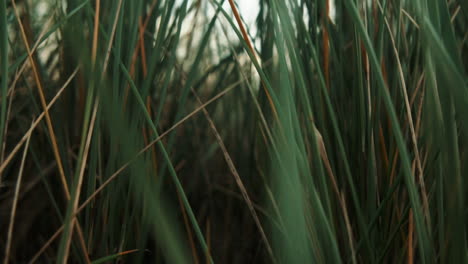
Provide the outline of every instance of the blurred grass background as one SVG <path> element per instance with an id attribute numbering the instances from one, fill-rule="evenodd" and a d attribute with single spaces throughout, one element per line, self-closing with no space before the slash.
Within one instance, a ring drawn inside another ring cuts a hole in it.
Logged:
<path id="1" fill-rule="evenodd" d="M 0 256 L 3 263 L 455 263 L 468 263 L 467 227 L 468 95 L 468 3 L 464 0 L 259 0 L 255 24 L 246 23 L 235 0 L 6 0 L 0 3 Z"/>

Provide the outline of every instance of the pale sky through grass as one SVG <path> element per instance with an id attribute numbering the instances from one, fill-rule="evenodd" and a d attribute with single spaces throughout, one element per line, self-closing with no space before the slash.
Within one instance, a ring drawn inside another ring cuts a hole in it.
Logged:
<path id="1" fill-rule="evenodd" d="M 250 26 L 254 25 L 256 17 L 259 11 L 258 0 L 234 0 L 238 6 L 239 7 L 239 11 L 248 25 Z M 333 21 L 334 19 L 336 14 L 335 7 L 335 0 L 332 0 L 328 3 L 330 3 L 330 17 Z"/>
<path id="2" fill-rule="evenodd" d="M 258 15 L 259 9 L 259 0 L 234 0 L 245 23 L 251 36 L 255 36 L 257 32 L 256 27 L 255 21 Z M 47 15 L 50 6 L 44 2 L 40 2 L 36 7 L 40 17 Z M 330 0 L 330 16 L 332 20 L 334 20 L 335 14 L 335 8 L 334 4 L 335 0 Z M 192 30 L 191 23 L 185 23 L 185 21 L 182 29 L 183 35 Z M 228 0 L 225 0 L 223 6 L 225 10 L 232 14 L 229 4 Z M 41 52 L 41 57 L 45 60 L 49 53 L 47 52 Z M 45 49 L 46 51 L 50 51 L 52 49 Z M 181 0 L 177 0 L 177 2 L 181 3 Z M 258 43 L 254 43 L 255 47 Z"/>
<path id="3" fill-rule="evenodd" d="M 256 23 L 256 19 L 258 15 L 259 9 L 259 0 L 234 0 L 234 1 L 238 8 L 238 10 L 244 21 L 249 33 L 252 37 L 256 36 L 257 32 Z M 330 17 L 333 22 L 336 16 L 335 5 L 335 0 L 328 0 L 330 5 Z M 188 22 L 183 25 L 182 32 L 185 34 L 191 30 L 193 30 L 192 23 Z M 232 11 L 228 0 L 225 0 L 223 4 L 223 8 L 232 16 Z M 210 16 L 214 15 L 214 9 L 211 4 L 205 3 L 208 10 L 207 14 Z M 237 38 L 234 33 L 231 35 L 232 32 L 228 32 L 233 39 Z M 227 23 L 222 17 L 221 19 L 222 23 Z M 256 47 L 258 43 L 254 42 L 254 44 Z M 177 2 L 182 2 L 182 0 L 177 0 Z M 292 1 L 298 1 L 294 0 Z"/>
<path id="4" fill-rule="evenodd" d="M 239 11 L 243 17 L 246 23 L 250 26 L 254 24 L 257 15 L 259 10 L 258 0 L 238 0 L 234 2 L 236 2 L 239 8 Z"/>

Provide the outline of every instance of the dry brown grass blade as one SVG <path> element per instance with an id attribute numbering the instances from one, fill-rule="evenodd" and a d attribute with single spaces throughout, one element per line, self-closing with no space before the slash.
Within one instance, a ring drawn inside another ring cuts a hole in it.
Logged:
<path id="1" fill-rule="evenodd" d="M 70 227 L 69 225 L 70 230 L 67 232 L 68 236 L 66 239 L 65 253 L 63 259 L 60 263 L 67 263 L 68 256 L 69 252 L 69 248 L 71 243 L 72 234 L 71 229 L 72 229 L 76 219 L 75 219 L 78 206 L 79 199 L 81 192 L 81 187 L 83 182 L 84 174 L 85 169 L 89 152 L 90 146 L 95 124 L 97 111 L 99 106 L 99 100 L 97 100 L 94 107 L 90 124 L 85 144 L 83 156 L 81 163 L 75 195 L 73 198 L 73 202 L 72 217 Z"/>
<path id="2" fill-rule="evenodd" d="M 9 155 L 0 166 L 0 175 L 7 166 L 13 159 L 16 155 L 21 147 L 26 141 L 27 139 L 32 133 L 46 115 L 44 110 L 37 118 L 33 123 L 29 130 L 25 134 L 23 137 L 16 145 Z M 79 69 L 78 66 L 57 93 L 48 105 L 47 104 L 46 110 L 50 109 L 60 97 L 65 89 L 70 83 L 76 75 Z M 84 237 L 82 233 L 81 229 L 78 224 L 77 227 L 81 247 L 84 249 L 86 248 L 83 237 Z M 85 256 L 88 263 L 90 262 L 87 252 Z"/>
<path id="3" fill-rule="evenodd" d="M 133 78 L 135 74 L 135 67 L 138 56 L 140 50 L 141 51 L 142 65 L 144 76 L 148 75 L 147 74 L 146 52 L 144 48 L 144 35 L 152 13 L 157 3 L 157 0 L 155 0 L 151 6 L 143 24 L 141 22 L 141 16 L 139 19 L 139 35 L 138 44 L 136 45 L 132 56 L 130 68 L 130 76 Z M 130 87 L 128 83 L 125 88 L 124 97 L 123 109 L 125 110 L 126 105 Z"/>
<path id="4" fill-rule="evenodd" d="M 413 264 L 414 262 L 414 252 L 413 241 L 414 231 L 413 214 L 412 209 L 410 209 L 408 219 L 409 217 L 409 221 L 408 240 L 408 246 L 407 244 L 408 252 L 408 256 L 407 263 L 409 264 Z"/>
<path id="5" fill-rule="evenodd" d="M 38 92 L 40 97 L 41 104 L 45 113 L 46 123 L 50 134 L 50 138 L 52 143 L 52 147 L 59 171 L 65 196 L 67 200 L 70 200 L 70 194 L 64 171 L 62 162 L 58 148 L 57 142 L 50 115 L 49 114 L 46 102 L 43 88 L 40 76 L 37 67 L 36 62 L 34 58 L 30 48 L 28 36 L 26 34 L 25 29 L 21 20 L 19 12 L 15 2 L 15 0 L 12 0 L 13 7 L 20 29 L 22 38 L 27 51 L 29 60 L 32 68 L 35 81 L 38 88 Z M 83 234 L 80 226 L 78 223 L 77 227 L 80 246 L 82 247 L 83 253 L 87 262 L 90 263 L 89 255 L 85 244 Z"/>
<path id="6" fill-rule="evenodd" d="M 27 155 L 31 134 L 29 134 L 24 149 L 23 156 L 21 162 L 17 180 L 12 207 L 11 212 L 10 221 L 7 236 L 7 240 L 5 250 L 4 264 L 8 264 L 9 260 L 10 251 L 14 225 L 17 205 L 18 203 L 19 194 L 23 172 L 25 161 Z"/>
<path id="7" fill-rule="evenodd" d="M 177 191 L 177 195 L 179 203 L 179 206 L 182 213 L 185 228 L 187 232 L 188 240 L 190 245 L 192 256 L 194 263 L 194 264 L 198 264 L 199 260 L 195 244 L 193 237 L 193 235 L 189 222 L 186 211 L 181 198 L 180 195 L 179 191 Z"/>
<path id="8" fill-rule="evenodd" d="M 314 124 L 313 125 L 316 141 L 318 147 L 319 153 L 324 164 L 326 170 L 329 176 L 332 183 L 333 187 L 334 190 L 337 195 L 337 198 L 340 199 L 340 192 L 335 178 L 330 164 L 325 146 L 322 135 L 321 134 Z"/>
<path id="9" fill-rule="evenodd" d="M 147 73 L 146 51 L 144 44 L 144 35 L 149 19 L 150 15 L 149 14 L 145 21 L 143 25 L 140 16 L 139 21 L 139 44 L 141 55 L 141 64 L 143 72 L 143 75 L 146 79 Z M 151 129 L 147 129 L 143 126 L 143 135 L 145 144 L 148 144 L 149 141 L 148 136 L 153 134 L 153 131 Z M 154 170 L 157 171 L 156 149 L 154 145 L 151 151 L 151 156 Z M 147 111 L 151 117 L 152 114 L 151 103 L 151 97 L 147 95 L 146 105 Z M 132 61 L 132 66 L 131 72 L 132 70 L 131 76 L 133 76 L 133 72 L 135 68 L 134 65 L 136 62 L 136 56 Z M 134 55 L 138 53 L 138 49 L 136 49 Z"/>
<path id="10" fill-rule="evenodd" d="M 64 225 L 62 225 L 51 237 L 42 247 L 33 257 L 33 258 L 27 263 L 32 264 L 36 263 L 38 259 L 42 254 L 52 243 L 56 238 L 60 235 L 64 228 Z"/>
<path id="11" fill-rule="evenodd" d="M 153 133 L 153 132 L 151 129 L 144 126 L 144 127 L 141 128 L 144 142 L 145 146 L 149 144 L 149 139 Z M 153 148 L 151 150 L 151 158 L 154 171 L 157 171 L 157 167 L 156 150 L 154 145 Z M 152 112 L 151 105 L 151 101 L 150 96 L 148 96 L 146 102 L 146 109 L 147 111 L 151 118 Z M 157 177 L 157 174 L 154 176 Z"/>
<path id="12" fill-rule="evenodd" d="M 118 253 L 119 256 L 122 256 L 136 252 L 140 251 L 138 250 L 140 249 L 132 249 L 134 250 L 129 250 Z"/>
<path id="13" fill-rule="evenodd" d="M 10 96 L 9 109 L 8 107 L 7 119 L 8 121 L 11 112 L 11 108 L 13 100 L 14 94 L 14 89 L 16 86 L 16 84 L 22 74 L 26 68 L 27 63 L 25 63 L 29 60 L 25 60 L 19 70 L 19 71 L 16 72 L 15 77 L 7 92 L 7 97 Z M 34 44 L 32 50 L 31 48 L 31 53 L 35 53 L 42 39 L 50 25 L 53 20 L 54 16 L 51 16 L 44 24 L 42 31 L 41 31 L 37 40 Z M 4 153 L 6 145 L 6 142 L 4 142 L 3 146 L 0 146 L 0 163 L 2 163 L 4 159 Z M 6 135 L 8 130 L 8 122 L 6 122 L 4 134 Z M 1 181 L 1 174 L 0 172 L 0 183 Z"/>
<path id="14" fill-rule="evenodd" d="M 158 165 L 156 153 L 156 148 L 154 145 L 151 150 L 151 155 L 153 166 L 154 171 L 157 171 L 158 167 Z M 150 115 L 151 115 L 152 111 L 151 106 L 151 99 L 149 95 L 147 98 L 147 110 Z M 145 130 L 147 134 L 152 135 L 153 131 L 149 129 L 147 130 Z M 147 143 L 149 143 L 148 141 Z"/>
<path id="15" fill-rule="evenodd" d="M 67 200 L 70 199 L 70 194 L 63 167 L 62 162 L 58 148 L 57 142 L 50 115 L 48 111 L 44 93 L 42 84 L 36 64 L 31 51 L 28 38 L 26 34 L 25 29 L 21 20 L 19 12 L 15 2 L 15 0 L 12 0 L 12 2 L 15 13 L 20 29 L 23 41 L 27 51 L 29 60 L 32 68 L 35 81 L 37 86 L 41 104 L 45 113 L 46 121 L 47 125 L 50 135 L 53 150 L 62 183 Z"/>
<path id="16" fill-rule="evenodd" d="M 92 52 L 92 61 L 94 67 L 97 53 L 98 41 L 98 32 L 99 26 L 100 8 L 100 0 L 96 0 L 96 7 L 94 21 L 94 31 L 93 35 Z"/>
<path id="17" fill-rule="evenodd" d="M 410 101 L 410 105 L 413 106 L 416 98 L 419 93 L 419 89 L 420 90 L 425 79 L 425 75 L 423 71 L 417 83 L 415 91 L 413 93 L 412 97 Z"/>
<path id="18" fill-rule="evenodd" d="M 21 147 L 26 141 L 29 136 L 34 130 L 40 122 L 45 116 L 45 112 L 42 112 L 35 120 L 31 127 L 17 144 L 4 161 L 0 166 L 0 174 L 2 173 L 7 166 L 12 160 L 16 155 Z M 55 103 L 58 100 L 65 89 L 76 75 L 78 71 L 78 67 L 75 70 L 68 79 L 65 83 L 59 90 L 52 100 L 51 101 L 47 106 L 47 110 L 49 110 Z"/>
<path id="19" fill-rule="evenodd" d="M 395 179 L 396 173 L 396 171 L 397 161 L 399 157 L 399 152 L 397 148 L 394 152 L 394 153 L 393 157 L 392 162 L 393 160 L 390 175 L 390 185 L 392 185 Z"/>
<path id="20" fill-rule="evenodd" d="M 254 48 L 249 37 L 242 21 L 239 13 L 233 0 L 229 0 L 229 3 L 235 17 L 237 23 L 241 31 L 242 35 L 250 50 L 253 55 L 255 61 L 258 62 L 257 56 Z M 274 104 L 270 94 L 263 80 L 264 79 L 261 79 L 262 85 L 272 110 L 277 120 L 279 119 L 276 108 Z"/>
<path id="21" fill-rule="evenodd" d="M 143 73 L 143 76 L 146 77 L 147 75 L 147 68 L 146 55 L 146 51 L 144 43 L 144 34 L 146 29 L 146 25 L 148 24 L 143 25 L 140 16 L 139 23 L 139 41 L 141 56 L 141 61 Z"/>
<path id="22" fill-rule="evenodd" d="M 451 17 L 451 23 L 454 23 L 454 21 L 459 13 L 460 9 L 461 11 L 461 7 L 459 4 L 458 6 Z"/>
<path id="23" fill-rule="evenodd" d="M 221 149 L 226 162 L 231 172 L 234 177 L 235 181 L 238 186 L 245 201 L 253 218 L 267 249 L 272 261 L 276 263 L 276 260 L 271 246 L 264 230 L 251 200 L 249 196 L 246 188 L 242 181 L 238 172 L 235 166 L 219 133 L 216 127 L 207 110 L 204 107 L 202 110 L 218 143 Z M 191 90 L 199 104 L 203 106 L 203 103 L 197 94 L 195 90 L 191 86 Z"/>
<path id="24" fill-rule="evenodd" d="M 418 136 L 420 131 L 421 126 L 422 114 L 422 109 L 424 102 L 425 94 L 423 89 L 423 93 L 422 91 L 421 96 L 420 102 L 418 106 L 418 109 L 416 123 L 415 132 Z M 424 163 L 423 166 L 424 168 Z"/>
<path id="25" fill-rule="evenodd" d="M 238 200 L 243 201 L 243 196 L 239 193 L 227 187 L 224 187 L 218 184 L 215 183 L 211 185 L 213 189 L 233 198 Z M 271 214 L 269 214 L 267 209 L 263 207 L 256 203 L 253 203 L 254 208 L 259 212 L 266 217 L 270 217 L 271 219 Z M 272 221 L 284 235 L 284 224 L 280 224 L 279 222 L 275 222 L 275 220 L 272 220 Z"/>
<path id="26" fill-rule="evenodd" d="M 385 142 L 385 138 L 382 127 L 382 124 L 379 124 L 379 140 L 381 147 L 381 153 L 382 159 L 384 163 L 385 169 L 388 170 L 389 166 L 389 161 L 387 152 L 387 148 Z"/>
<path id="27" fill-rule="evenodd" d="M 235 4 L 233 0 L 229 0 L 229 3 L 234 15 L 242 34 L 244 39 L 249 47 L 250 50 L 255 57 L 256 59 L 256 53 L 255 51 L 248 35 L 242 21 L 240 17 L 240 15 Z"/>
<path id="28" fill-rule="evenodd" d="M 401 11 L 407 18 L 408 16 L 409 21 L 418 29 L 419 29 L 419 26 L 415 19 L 404 9 L 402 7 Z"/>
<path id="29" fill-rule="evenodd" d="M 315 134 L 316 142 L 318 147 L 319 153 L 323 162 L 328 175 L 332 184 L 333 189 L 336 195 L 340 205 L 346 225 L 348 233 L 348 237 L 351 249 L 353 254 L 352 259 L 354 264 L 356 262 L 356 258 L 354 246 L 353 241 L 353 236 L 352 229 L 350 225 L 349 217 L 344 195 L 339 189 L 337 182 L 330 164 L 326 149 L 323 138 L 319 130 L 313 124 Z"/>
<path id="30" fill-rule="evenodd" d="M 421 194 L 423 201 L 423 206 L 426 220 L 430 227 L 430 218 L 429 203 L 426 190 L 421 162 L 417 140 L 414 125 L 409 98 L 407 92 L 406 81 L 405 83 L 404 75 L 397 48 L 396 43 L 394 39 L 388 19 L 384 15 L 384 21 L 387 28 L 392 45 L 397 64 L 398 71 L 400 78 L 406 110 L 408 122 L 411 134 L 411 138 L 415 154 L 416 166 L 418 172 L 418 176 L 419 184 L 421 188 Z M 380 9 L 383 14 L 384 12 L 382 6 L 378 3 Z"/>
<path id="31" fill-rule="evenodd" d="M 345 197 L 344 193 L 342 191 L 341 193 L 341 202 L 343 209 L 344 213 L 344 217 L 347 230 L 349 234 L 348 239 L 352 253 L 352 260 L 353 264 L 355 264 L 357 263 L 356 258 L 356 252 L 355 247 L 353 241 L 354 241 L 354 237 L 352 231 L 352 229 L 349 218 L 348 213 Z"/>
<path id="32" fill-rule="evenodd" d="M 102 74 L 103 77 L 107 71 L 108 64 L 110 56 L 112 45 L 114 39 L 118 21 L 123 0 L 119 0 L 116 12 L 116 14 L 113 25 L 111 35 L 106 53 L 106 56 L 104 60 L 104 64 Z"/>

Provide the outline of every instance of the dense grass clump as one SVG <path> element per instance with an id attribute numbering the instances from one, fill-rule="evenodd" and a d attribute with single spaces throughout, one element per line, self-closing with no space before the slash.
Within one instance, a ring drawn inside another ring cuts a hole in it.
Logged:
<path id="1" fill-rule="evenodd" d="M 468 4 L 467 0 L 258 0 L 259 11 L 254 24 L 247 23 L 235 0 L 5 0 L 0 2 L 0 258 L 6 263 L 421 263 L 468 263 L 467 227 L 468 169 Z"/>

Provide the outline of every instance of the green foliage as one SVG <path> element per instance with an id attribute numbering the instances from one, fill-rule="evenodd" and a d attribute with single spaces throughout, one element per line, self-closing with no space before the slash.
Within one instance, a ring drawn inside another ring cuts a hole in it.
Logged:
<path id="1" fill-rule="evenodd" d="M 2 214 L 0 243 L 5 263 L 41 262 L 76 263 L 253 263 L 467 263 L 467 183 L 462 175 L 467 172 L 468 116 L 468 3 L 462 0 L 367 1 L 339 0 L 260 0 L 255 24 L 248 24 L 233 1 L 143 0 L 63 0 L 7 1 L 0 1 L 0 206 Z M 333 6 L 337 17 L 327 16 Z"/>

